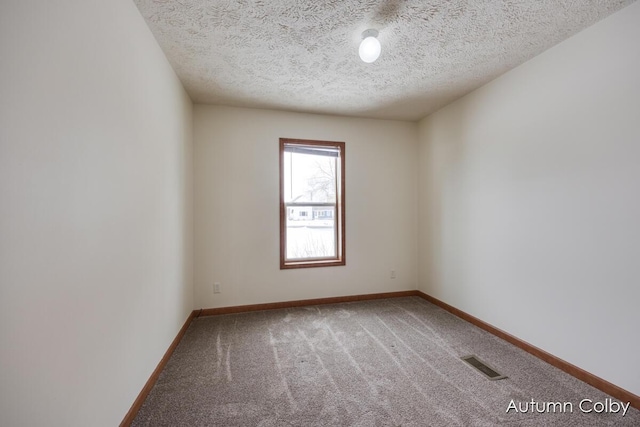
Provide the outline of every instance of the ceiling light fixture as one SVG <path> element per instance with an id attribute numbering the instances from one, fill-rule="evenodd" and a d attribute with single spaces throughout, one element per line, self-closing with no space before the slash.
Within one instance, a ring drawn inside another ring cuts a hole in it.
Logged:
<path id="1" fill-rule="evenodd" d="M 371 63 L 378 59 L 380 55 L 381 51 L 381 44 L 377 38 L 378 34 L 378 31 L 374 29 L 368 29 L 362 33 L 363 40 L 360 44 L 359 49 L 359 55 L 362 60 L 366 63 Z"/>

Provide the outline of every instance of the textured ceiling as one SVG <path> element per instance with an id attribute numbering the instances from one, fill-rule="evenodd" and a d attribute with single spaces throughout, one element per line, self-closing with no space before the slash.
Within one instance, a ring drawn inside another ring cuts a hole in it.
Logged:
<path id="1" fill-rule="evenodd" d="M 634 1 L 627 0 L 350 0 L 134 0 L 192 99 L 197 103 L 252 107 L 392 119 L 417 120 L 487 82 Z M 358 58 L 358 48 L 362 32 L 369 28 L 378 29 L 383 52 L 376 62 L 367 65 Z"/>

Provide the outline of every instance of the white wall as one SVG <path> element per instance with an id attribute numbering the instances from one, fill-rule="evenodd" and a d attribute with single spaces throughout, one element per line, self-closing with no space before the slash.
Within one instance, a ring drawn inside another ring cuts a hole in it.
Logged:
<path id="1" fill-rule="evenodd" d="M 0 4 L 0 244 L 0 426 L 117 426 L 193 308 L 192 265 L 192 104 L 132 1 L 128 0 L 100 1 L 39 1 L 3 0 Z"/>
<path id="2" fill-rule="evenodd" d="M 194 110 L 196 259 L 195 264 L 196 306 L 204 308 L 417 289 L 417 199 L 417 123 L 360 119 L 261 110 L 195 105 Z M 346 266 L 279 270 L 279 137 L 341 141 L 346 142 Z M 222 293 L 214 295 L 212 287 L 214 280 L 221 283 Z M 390 269 L 397 270 L 397 279 L 390 279 Z"/>
<path id="3" fill-rule="evenodd" d="M 640 3 L 635 3 L 544 53 L 420 122 L 419 169 L 420 289 L 495 326 L 634 393 L 640 395 L 640 373 L 636 365 L 640 348 L 638 337 L 640 289 L 640 83 L 638 71 L 640 67 Z"/>

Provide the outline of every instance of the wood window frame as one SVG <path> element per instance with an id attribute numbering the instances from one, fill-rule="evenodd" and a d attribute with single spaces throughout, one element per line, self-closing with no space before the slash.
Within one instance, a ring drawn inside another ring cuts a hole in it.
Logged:
<path id="1" fill-rule="evenodd" d="M 345 143 L 336 141 L 325 141 L 285 138 L 279 138 L 279 147 L 280 209 L 280 269 L 288 269 L 318 267 L 339 266 L 346 266 L 345 249 L 346 244 L 345 236 Z M 284 171 L 284 157 L 286 145 L 293 145 L 327 147 L 334 147 L 338 149 L 339 153 L 339 175 L 337 178 L 337 188 L 335 212 L 336 246 L 336 257 L 318 259 L 308 258 L 297 260 L 287 260 L 286 256 L 287 250 L 286 244 L 287 238 L 285 191 L 284 186 L 285 182 Z"/>

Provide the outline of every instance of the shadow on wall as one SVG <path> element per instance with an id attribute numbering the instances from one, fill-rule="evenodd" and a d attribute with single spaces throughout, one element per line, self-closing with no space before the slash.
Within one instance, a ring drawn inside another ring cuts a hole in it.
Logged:
<path id="1" fill-rule="evenodd" d="M 468 103 L 457 103 L 449 108 L 456 108 L 456 114 L 449 114 L 442 116 L 441 110 L 420 121 L 419 170 L 420 177 L 419 188 L 420 200 L 419 209 L 421 272 L 420 283 L 424 285 L 427 293 L 441 296 L 446 294 L 445 283 L 455 283 L 463 287 L 467 283 L 469 266 L 464 264 L 468 258 L 463 253 L 468 250 L 470 233 L 469 224 L 470 208 L 469 199 L 465 196 L 470 185 L 467 170 L 468 162 L 466 136 L 470 115 Z M 437 116 L 439 120 L 433 120 Z"/>

